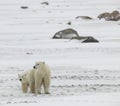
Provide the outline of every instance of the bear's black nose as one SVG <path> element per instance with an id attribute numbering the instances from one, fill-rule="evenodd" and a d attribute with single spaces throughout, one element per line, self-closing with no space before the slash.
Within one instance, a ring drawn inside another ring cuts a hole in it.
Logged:
<path id="1" fill-rule="evenodd" d="M 37 67 L 33 66 L 34 69 Z"/>
<path id="2" fill-rule="evenodd" d="M 18 79 L 21 81 L 22 81 L 22 79 Z"/>

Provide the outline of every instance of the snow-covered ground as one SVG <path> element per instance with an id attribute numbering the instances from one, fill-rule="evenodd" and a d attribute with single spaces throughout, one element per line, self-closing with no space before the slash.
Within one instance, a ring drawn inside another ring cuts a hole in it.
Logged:
<path id="1" fill-rule="evenodd" d="M 22 105 L 26 104 L 33 105 L 63 105 L 100 106 L 119 106 L 120 104 L 120 21 L 114 22 L 112 21 L 98 20 L 97 17 L 100 13 L 105 12 L 111 12 L 115 10 L 120 11 L 120 0 L 47 0 L 49 3 L 49 5 L 44 5 L 40 4 L 45 0 L 1 0 L 0 3 L 0 105 Z M 50 66 L 52 73 L 52 80 L 50 89 L 51 93 L 50 95 L 41 94 L 36 97 L 35 95 L 30 93 L 24 94 L 22 92 L 20 83 L 18 79 L 18 74 L 24 71 L 32 68 L 36 61 L 44 61 Z M 93 36 L 101 42 L 99 43 L 88 43 L 84 44 L 79 41 L 75 40 L 53 40 L 52 38 L 55 33 L 60 30 L 66 29 L 67 28 L 72 28 L 78 31 L 79 35 L 84 36 Z M 81 16 L 91 16 L 94 20 L 87 20 L 77 19 L 74 17 Z M 28 6 L 28 9 L 21 9 L 20 6 Z M 71 21 L 71 26 L 66 24 Z"/>

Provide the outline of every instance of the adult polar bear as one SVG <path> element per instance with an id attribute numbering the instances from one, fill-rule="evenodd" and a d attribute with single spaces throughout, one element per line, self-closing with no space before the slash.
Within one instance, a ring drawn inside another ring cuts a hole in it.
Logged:
<path id="1" fill-rule="evenodd" d="M 44 62 L 36 62 L 34 67 L 33 65 L 34 70 L 35 69 L 34 77 L 35 79 L 35 92 L 36 94 L 40 94 L 41 92 L 41 87 L 43 84 L 45 94 L 49 94 L 50 92 L 49 91 L 51 79 L 51 72 L 49 66 Z"/>
<path id="2" fill-rule="evenodd" d="M 51 72 L 49 66 L 44 62 L 37 62 L 36 61 L 35 66 L 32 67 L 35 69 L 32 69 L 23 73 L 18 75 L 20 81 L 21 81 L 23 93 L 24 92 L 26 93 L 28 90 L 28 85 L 30 88 L 30 92 L 32 93 L 36 92 L 34 93 L 39 94 L 41 93 L 41 87 L 43 84 L 45 94 L 49 94 L 50 83 L 51 81 Z"/>

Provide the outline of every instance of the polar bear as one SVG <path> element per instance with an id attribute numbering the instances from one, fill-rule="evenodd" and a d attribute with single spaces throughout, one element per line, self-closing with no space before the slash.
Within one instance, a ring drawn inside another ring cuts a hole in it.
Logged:
<path id="1" fill-rule="evenodd" d="M 41 87 L 43 84 L 44 89 L 44 93 L 47 94 L 51 93 L 49 91 L 51 79 L 51 72 L 49 66 L 44 62 L 37 62 L 36 61 L 35 66 L 32 67 L 35 69 L 34 77 L 35 79 L 35 92 L 36 94 L 40 94 L 41 92 Z"/>
<path id="2" fill-rule="evenodd" d="M 35 93 L 35 80 L 34 75 L 35 69 L 30 69 L 32 70 L 25 71 L 24 73 L 20 74 L 18 74 L 18 77 L 21 82 L 23 93 L 27 93 L 28 92 L 28 88 L 30 88 L 30 92 L 33 93 Z"/>

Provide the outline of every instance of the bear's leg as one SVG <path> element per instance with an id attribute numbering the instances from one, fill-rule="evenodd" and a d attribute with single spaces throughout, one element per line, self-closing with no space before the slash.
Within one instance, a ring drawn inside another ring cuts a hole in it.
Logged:
<path id="1" fill-rule="evenodd" d="M 46 76 L 43 81 L 44 91 L 45 94 L 50 94 L 49 90 L 50 84 L 50 77 Z"/>
<path id="2" fill-rule="evenodd" d="M 38 81 L 40 81 L 40 82 L 38 86 L 38 94 L 41 94 L 42 83 L 42 79 Z"/>
<path id="3" fill-rule="evenodd" d="M 33 81 L 30 85 L 30 93 L 35 93 L 35 83 Z"/>
<path id="4" fill-rule="evenodd" d="M 36 76 L 35 81 L 35 91 L 36 95 L 39 94 L 41 94 L 41 90 L 42 78 L 37 78 Z"/>
<path id="5" fill-rule="evenodd" d="M 26 83 L 22 83 L 22 89 L 23 93 L 27 93 L 28 91 L 28 84 Z"/>

